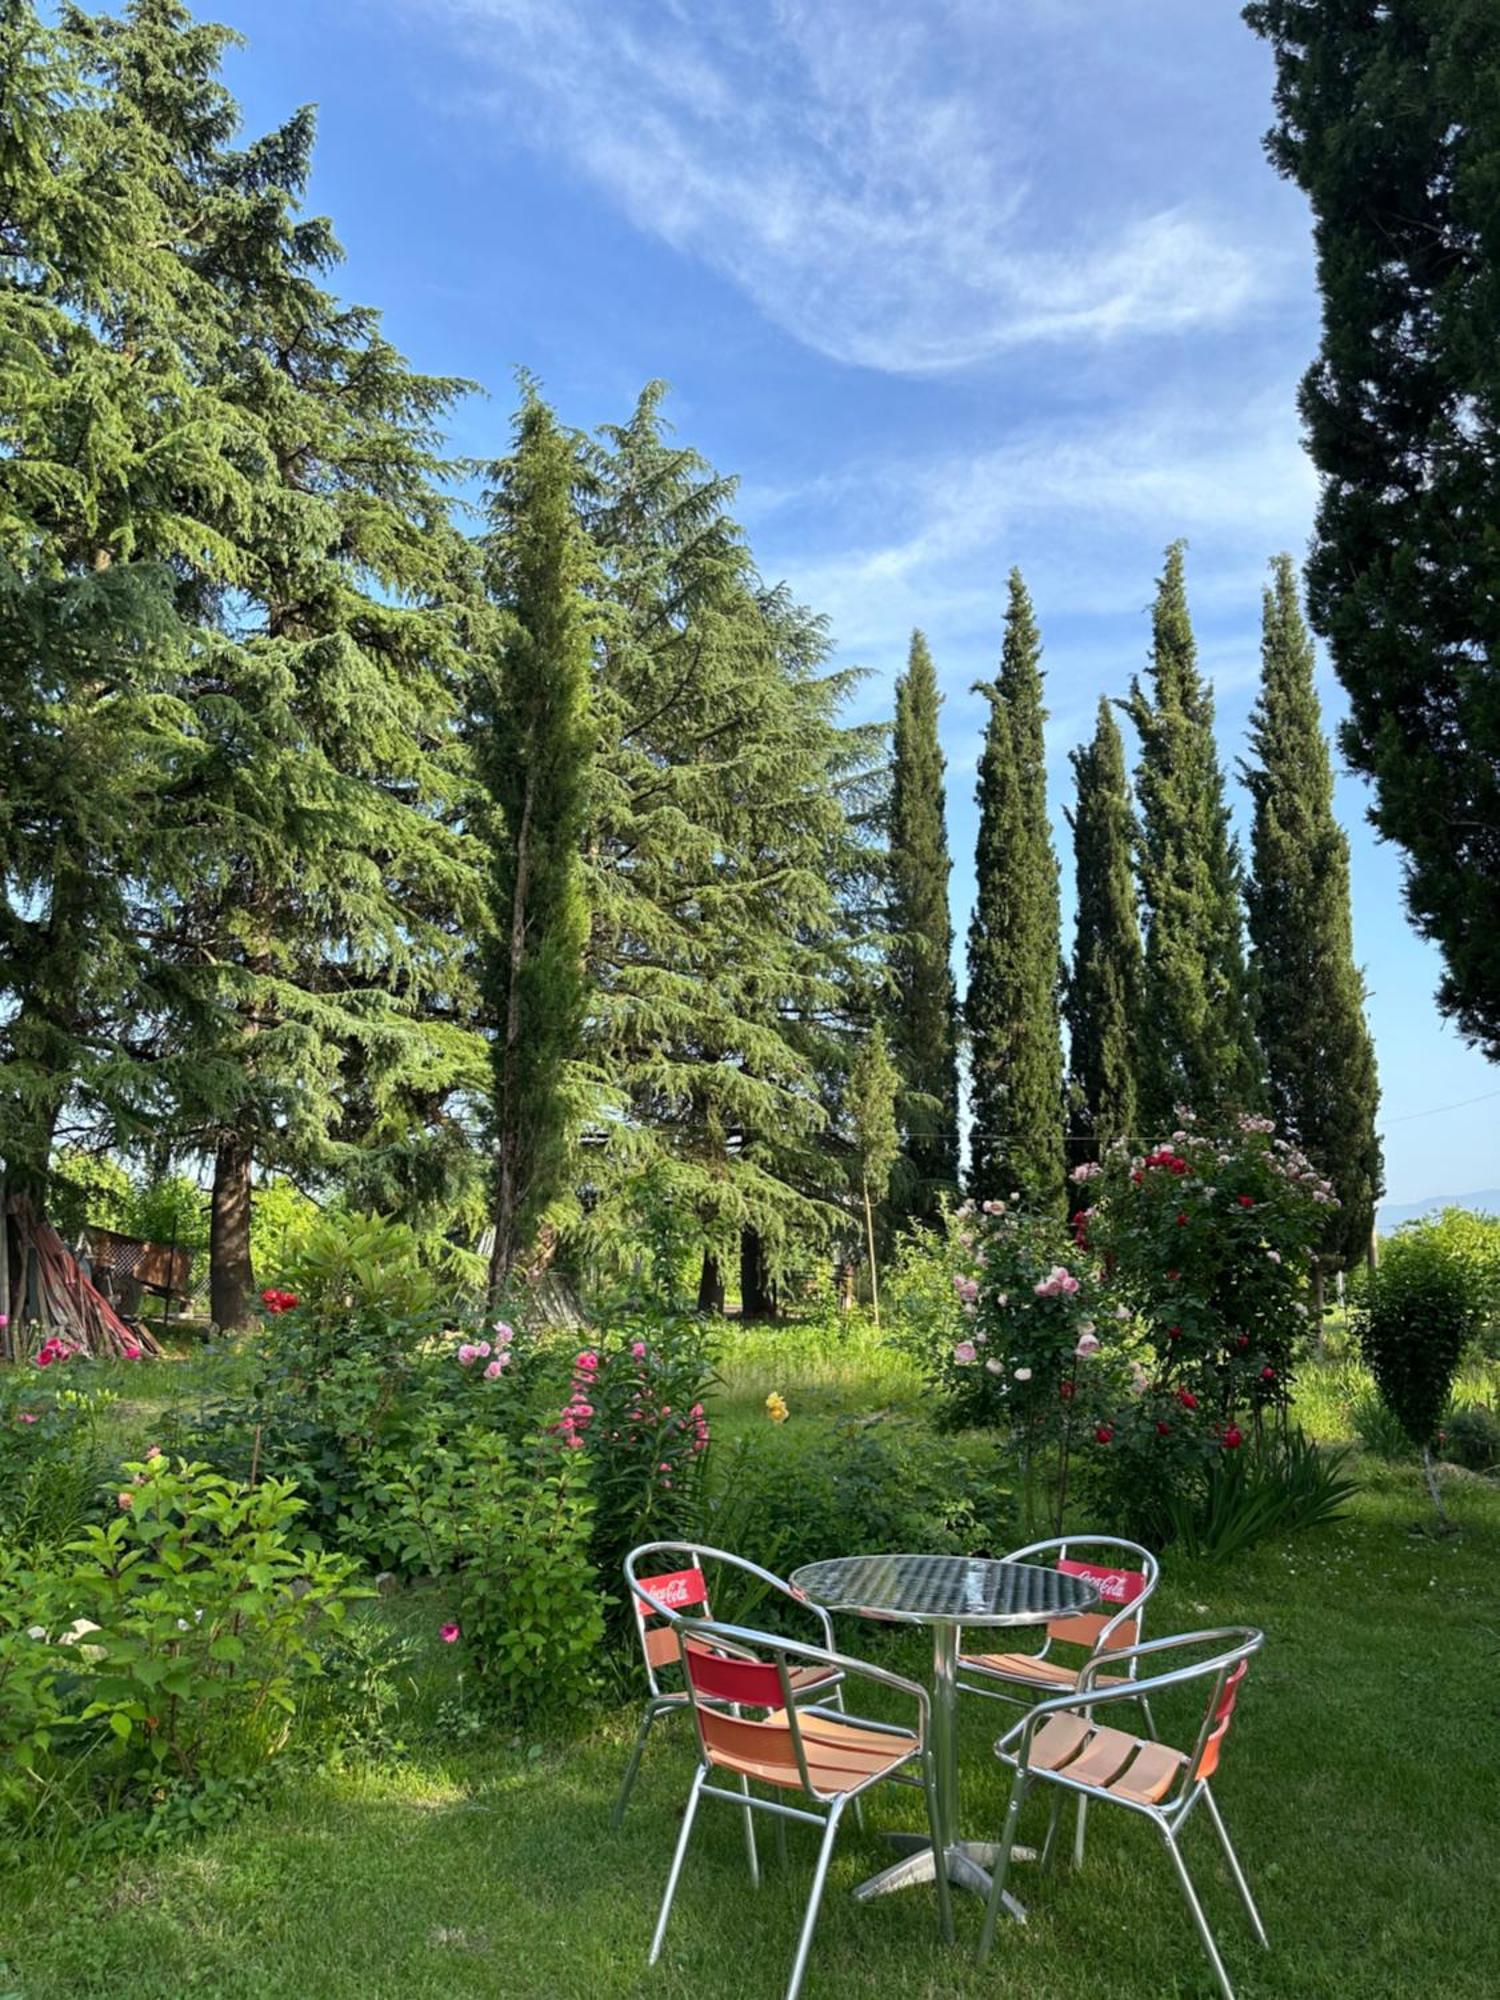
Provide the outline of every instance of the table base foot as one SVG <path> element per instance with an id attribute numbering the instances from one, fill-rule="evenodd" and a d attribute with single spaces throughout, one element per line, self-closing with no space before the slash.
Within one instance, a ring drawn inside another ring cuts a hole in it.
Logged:
<path id="1" fill-rule="evenodd" d="M 933 1881 L 937 1867 L 937 1852 L 929 1841 L 913 1834 L 889 1836 L 901 1845 L 912 1844 L 912 1851 L 854 1889 L 855 1900 L 866 1901 Z M 943 1850 L 943 1866 L 949 1883 L 987 1900 L 993 1883 L 990 1871 L 999 1853 L 994 1843 L 958 1842 Z M 1025 1907 L 1008 1891 L 1001 1897 L 1004 1908 L 1014 1920 L 1026 1921 Z M 1014 1858 L 1034 1858 L 1034 1849 L 1014 1849 Z"/>

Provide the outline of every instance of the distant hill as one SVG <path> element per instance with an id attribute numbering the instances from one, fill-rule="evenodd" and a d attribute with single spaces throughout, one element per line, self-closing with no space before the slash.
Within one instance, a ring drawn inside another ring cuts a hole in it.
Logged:
<path id="1" fill-rule="evenodd" d="M 1493 1188 L 1469 1193 L 1428 1197 L 1418 1201 L 1401 1204 L 1381 1203 L 1377 1210 L 1377 1227 L 1383 1234 L 1402 1223 L 1439 1212 L 1447 1207 L 1457 1207 L 1489 1214 L 1500 1214 L 1500 1189 Z"/>

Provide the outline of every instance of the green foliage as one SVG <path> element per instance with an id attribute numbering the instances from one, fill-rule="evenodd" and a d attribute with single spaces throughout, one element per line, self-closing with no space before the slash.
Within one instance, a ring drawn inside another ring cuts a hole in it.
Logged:
<path id="1" fill-rule="evenodd" d="M 981 690 L 991 703 L 977 786 L 980 819 L 976 855 L 976 902 L 969 933 L 965 1017 L 970 1039 L 970 1191 L 980 1200 L 1022 1193 L 1031 1204 L 1048 1209 L 1060 1203 L 1064 1174 L 1062 1061 L 1059 1004 L 1060 947 L 1059 878 L 1046 807 L 1041 639 L 1020 571 L 1011 571 L 1001 665 L 996 681 Z"/>
<path id="2" fill-rule="evenodd" d="M 888 1051 L 883 1033 L 878 1022 L 861 1044 L 850 1072 L 845 1107 L 850 1122 L 859 1178 L 874 1203 L 884 1201 L 890 1189 L 892 1172 L 899 1154 L 899 1135 L 896 1116 L 896 1102 L 899 1077 Z"/>
<path id="3" fill-rule="evenodd" d="M 1401 1225 L 1386 1244 L 1382 1254 L 1394 1247 L 1402 1255 L 1402 1246 L 1417 1238 L 1438 1245 L 1446 1259 L 1462 1272 L 1475 1319 L 1475 1337 L 1490 1359 L 1500 1359 L 1500 1217 L 1449 1206 L 1436 1216 L 1418 1219 Z"/>
<path id="4" fill-rule="evenodd" d="M 287 1280 L 307 1238 L 322 1226 L 327 1213 L 289 1178 L 267 1176 L 256 1187 L 251 1226 L 252 1266 L 266 1286 L 282 1286 Z"/>
<path id="5" fill-rule="evenodd" d="M 18 1548 L 0 1540 L 0 1828 L 34 1814 L 46 1796 L 48 1753 L 65 1720 L 61 1662 L 41 1619 L 47 1614 L 47 1586 Z"/>
<path id="6" fill-rule="evenodd" d="M 287 1276 L 299 1299 L 298 1313 L 283 1329 L 307 1327 L 317 1334 L 347 1325 L 350 1314 L 357 1315 L 360 1326 L 374 1333 L 383 1319 L 399 1330 L 398 1341 L 405 1346 L 438 1326 L 442 1304 L 436 1279 L 423 1264 L 415 1237 L 407 1226 L 389 1218 L 340 1214 L 325 1217 L 308 1229 L 287 1265 Z"/>
<path id="7" fill-rule="evenodd" d="M 1351 1412 L 1352 1425 L 1362 1448 L 1389 1463 L 1410 1457 L 1414 1447 L 1401 1422 L 1376 1389 L 1367 1388 L 1354 1402 Z"/>
<path id="8" fill-rule="evenodd" d="M 945 820 L 944 761 L 939 741 L 940 696 L 935 668 L 923 633 L 913 632 L 906 673 L 897 680 L 889 814 L 891 1039 L 907 1087 L 902 1109 L 909 1180 L 903 1205 L 908 1214 L 931 1219 L 944 1192 L 956 1190 L 958 1179 L 957 1003 L 951 966 L 953 936 L 948 897 L 951 868 Z"/>
<path id="9" fill-rule="evenodd" d="M 1357 1487 L 1348 1472 L 1351 1455 L 1347 1449 L 1323 1450 L 1295 1429 L 1251 1452 L 1221 1453 L 1209 1462 L 1204 1480 L 1196 1491 L 1174 1493 L 1168 1518 L 1170 1526 L 1160 1541 L 1174 1543 L 1189 1557 L 1221 1563 L 1236 1562 L 1261 1541 L 1315 1528 L 1342 1518 Z"/>
<path id="10" fill-rule="evenodd" d="M 493 1292 L 506 1280 L 566 1188 L 569 1137 L 578 1117 L 577 1088 L 572 1078 L 586 1002 L 584 963 L 590 925 L 583 866 L 597 729 L 591 710 L 591 650 L 596 622 L 597 564 L 579 517 L 574 493 L 581 476 L 578 441 L 560 430 L 551 411 L 529 387 L 514 425 L 513 455 L 495 470 L 496 489 L 489 497 L 486 584 L 498 618 L 492 654 L 478 678 L 473 723 L 490 861 L 483 995 L 493 1066 L 492 1142 L 495 1156 Z"/>
<path id="11" fill-rule="evenodd" d="M 703 1326 L 696 1319 L 643 1316 L 613 1325 L 605 1341 L 579 1352 L 574 1360 L 570 1398 L 557 1419 L 556 1432 L 565 1448 L 585 1455 L 594 1508 L 590 1547 L 592 1560 L 607 1589 L 615 1590 L 629 1549 L 644 1540 L 680 1538 L 698 1527 L 712 1433 L 704 1401 L 715 1380 Z"/>
<path id="12" fill-rule="evenodd" d="M 1254 807 L 1247 902 L 1257 1026 L 1266 1064 L 1270 1107 L 1281 1129 L 1300 1146 L 1339 1194 L 1339 1206 L 1329 1211 L 1321 1248 L 1332 1266 L 1346 1269 L 1367 1253 L 1383 1176 L 1380 1144 L 1375 1128 L 1379 1094 L 1373 1045 L 1364 1017 L 1364 983 L 1353 958 L 1347 838 L 1334 817 L 1332 769 L 1320 722 L 1312 644 L 1302 619 L 1292 559 L 1284 555 L 1275 560 L 1273 585 L 1265 592 L 1261 690 L 1250 724 L 1254 763 L 1243 769 Z"/>
<path id="13" fill-rule="evenodd" d="M 1140 874 L 1146 926 L 1139 1084 L 1141 1117 L 1149 1126 L 1164 1127 L 1182 1105 L 1203 1115 L 1254 1107 L 1263 1095 L 1260 1060 L 1250 1020 L 1243 949 L 1240 870 L 1214 737 L 1212 692 L 1199 672 L 1186 595 L 1182 543 L 1169 547 L 1154 607 L 1150 694 L 1135 680 L 1125 708 L 1141 740 L 1136 786 L 1141 816 Z"/>
<path id="14" fill-rule="evenodd" d="M 1137 1075 L 1143 969 L 1133 864 L 1136 830 L 1122 742 L 1108 701 L 1101 698 L 1093 741 L 1070 754 L 1076 781 L 1076 803 L 1070 816 L 1076 868 L 1076 932 L 1065 1003 L 1070 1030 L 1070 1086 L 1075 1134 L 1091 1149 L 1136 1131 L 1138 1095 Z"/>
<path id="15" fill-rule="evenodd" d="M 1267 145 L 1274 166 L 1308 194 L 1314 220 L 1323 315 L 1322 348 L 1302 383 L 1300 402 L 1321 491 L 1308 577 L 1310 608 L 1350 702 L 1344 752 L 1374 784 L 1374 825 L 1405 850 L 1404 890 L 1412 922 L 1444 955 L 1439 1004 L 1493 1056 L 1500 1051 L 1500 864 L 1493 833 L 1500 816 L 1500 771 L 1493 751 L 1500 722 L 1500 544 L 1481 527 L 1500 516 L 1500 127 L 1500 18 L 1490 0 L 1445 0 L 1443 5 L 1324 7 L 1307 0 L 1256 0 L 1244 12 L 1275 52 L 1277 121 Z"/>
<path id="16" fill-rule="evenodd" d="M 1359 1339 L 1382 1398 L 1412 1443 L 1424 1449 L 1430 1445 L 1448 1404 L 1456 1370 L 1476 1325 L 1477 1303 L 1469 1272 L 1436 1232 L 1418 1230 L 1391 1240 L 1355 1314 Z"/>
<path id="17" fill-rule="evenodd" d="M 1478 1472 L 1493 1472 L 1500 1468 L 1500 1417 L 1494 1409 L 1482 1404 L 1458 1406 L 1450 1412 L 1438 1434 L 1439 1455 L 1445 1460 Z"/>
<path id="18" fill-rule="evenodd" d="M 116 1399 L 111 1391 L 53 1387 L 54 1369 L 45 1378 L 32 1366 L 0 1371 L 0 1545 L 39 1556 L 60 1548 L 99 1512 L 100 1491 L 112 1464 L 105 1433 L 106 1419 Z"/>
<path id="19" fill-rule="evenodd" d="M 89 1225 L 128 1233 L 127 1220 L 131 1206 L 131 1182 L 125 1167 L 111 1155 L 87 1153 L 74 1149 L 63 1149 L 53 1157 L 49 1195 L 49 1219 L 65 1240 L 75 1243 Z"/>
<path id="20" fill-rule="evenodd" d="M 441 1579 L 453 1612 L 441 1635 L 458 1647 L 482 1708 L 493 1715 L 565 1710 L 588 1694 L 595 1682 L 604 1640 L 603 1607 L 589 1545 L 594 1502 L 583 1457 L 544 1439 L 517 1446 L 495 1433 L 469 1430 L 447 1445 L 431 1445 L 416 1462 L 393 1457 L 380 1497 L 405 1567 L 423 1568 Z"/>
<path id="21" fill-rule="evenodd" d="M 1306 1329 L 1310 1257 L 1335 1196 L 1310 1162 L 1263 1118 L 1244 1114 L 1225 1137 L 1200 1132 L 1191 1121 L 1145 1155 L 1117 1145 L 1100 1166 L 1075 1169 L 1081 1199 L 1093 1202 L 1075 1214 L 1075 1227 L 1105 1259 L 1119 1300 L 1140 1322 L 1150 1350 L 1151 1396 L 1189 1393 L 1218 1430 L 1285 1423 L 1300 1337 Z M 1163 1409 L 1160 1419 L 1176 1424 L 1180 1418 Z"/>
<path id="22" fill-rule="evenodd" d="M 269 1479 L 252 1489 L 229 1482 L 202 1465 L 158 1457 L 128 1464 L 114 1519 L 83 1531 L 58 1570 L 49 1602 L 92 1626 L 74 1646 L 69 1661 L 79 1680 L 69 1694 L 70 1718 L 82 1738 L 101 1746 L 125 1783 L 151 1783 L 161 1774 L 188 1780 L 249 1774 L 286 1744 L 297 1717 L 303 1682 L 320 1669 L 313 1637 L 321 1621 L 339 1622 L 355 1595 L 351 1567 L 341 1558 L 310 1553 L 295 1539 L 304 1504 L 285 1483 Z"/>
<path id="23" fill-rule="evenodd" d="M 874 1416 L 827 1421 L 793 1418 L 782 1424 L 763 1421 L 719 1457 L 704 1526 L 712 1545 L 754 1552 L 757 1561 L 783 1574 L 806 1562 L 837 1555 L 907 1549 L 1001 1554 L 1010 1543 L 1015 1517 L 999 1447 L 984 1437 L 937 1439 L 925 1425 L 898 1416 Z"/>

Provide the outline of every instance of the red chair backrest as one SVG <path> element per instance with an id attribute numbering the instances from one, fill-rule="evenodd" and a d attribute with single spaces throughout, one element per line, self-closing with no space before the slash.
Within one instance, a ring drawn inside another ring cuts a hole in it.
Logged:
<path id="1" fill-rule="evenodd" d="M 681 1651 L 676 1628 L 665 1620 L 667 1614 L 701 1606 L 703 1617 L 710 1617 L 706 1579 L 702 1570 L 695 1566 L 637 1581 L 638 1589 L 663 1609 L 660 1615 L 648 1608 L 638 1593 L 633 1600 L 645 1656 L 653 1669 L 679 1663 Z"/>
<path id="2" fill-rule="evenodd" d="M 1193 1775 L 1196 1780 L 1208 1779 L 1217 1771 L 1222 1743 L 1228 1732 L 1240 1689 L 1248 1667 L 1248 1661 L 1242 1658 L 1226 1677 L 1210 1709 L 1208 1719 L 1212 1725 L 1199 1754 Z"/>
<path id="3" fill-rule="evenodd" d="M 1083 1613 L 1050 1621 L 1047 1631 L 1052 1639 L 1094 1648 L 1104 1627 L 1125 1607 L 1137 1601 L 1147 1589 L 1145 1573 L 1066 1557 L 1059 1559 L 1055 1567 L 1060 1573 L 1080 1577 L 1095 1584 L 1104 1607 L 1098 1612 Z M 1106 1651 L 1135 1645 L 1139 1632 L 1139 1617 L 1123 1620 L 1107 1638 Z"/>
<path id="4" fill-rule="evenodd" d="M 687 1672 L 695 1693 L 709 1701 L 777 1711 L 784 1706 L 782 1679 L 778 1667 L 767 1662 L 728 1656 L 690 1638 L 683 1655 Z"/>

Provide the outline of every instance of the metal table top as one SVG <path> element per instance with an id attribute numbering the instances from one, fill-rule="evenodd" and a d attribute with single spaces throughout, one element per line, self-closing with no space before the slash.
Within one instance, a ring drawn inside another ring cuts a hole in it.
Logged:
<path id="1" fill-rule="evenodd" d="M 1088 1580 L 1036 1564 L 947 1555 L 893 1554 L 833 1558 L 796 1569 L 790 1581 L 806 1598 L 830 1611 L 851 1612 L 899 1622 L 994 1627 L 1033 1625 L 1094 1610 L 1100 1604 L 1096 1587 Z"/>

